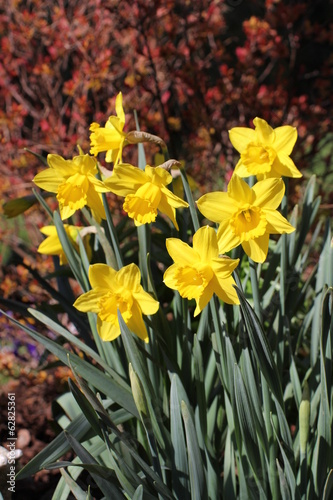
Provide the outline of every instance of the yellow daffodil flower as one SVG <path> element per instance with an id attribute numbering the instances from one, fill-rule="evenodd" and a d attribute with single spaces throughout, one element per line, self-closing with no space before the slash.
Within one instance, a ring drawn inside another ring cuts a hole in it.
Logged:
<path id="1" fill-rule="evenodd" d="M 116 112 L 117 116 L 110 116 L 104 127 L 100 127 L 100 125 L 95 122 L 91 124 L 90 129 L 92 132 L 90 136 L 91 145 L 90 154 L 96 156 L 101 152 L 106 152 L 106 156 L 105 158 L 106 162 L 114 162 L 115 165 L 122 160 L 122 151 L 126 135 L 123 131 L 125 123 L 125 115 L 122 103 L 122 93 L 120 92 L 116 99 Z"/>
<path id="2" fill-rule="evenodd" d="M 61 218 L 66 219 L 73 215 L 76 211 L 87 205 L 99 219 L 105 219 L 105 213 L 103 205 L 102 198 L 100 193 L 109 191 L 103 183 L 94 176 L 98 173 L 96 161 L 93 157 L 83 154 L 80 148 L 80 155 L 76 156 L 71 160 L 66 160 L 59 155 L 49 154 L 47 160 L 49 168 L 37 174 L 33 180 L 36 185 L 45 190 L 50 192 L 57 193 L 57 197 Z"/>
<path id="3" fill-rule="evenodd" d="M 155 314 L 159 307 L 159 303 L 146 292 L 145 292 L 140 284 L 141 277 L 139 268 L 132 263 L 117 271 L 105 264 L 94 264 L 89 267 L 89 279 L 92 289 L 78 298 L 74 303 L 74 307 L 83 312 L 92 312 L 97 313 L 97 329 L 99 334 L 103 341 L 111 341 L 118 337 L 121 333 L 117 315 L 117 310 L 121 312 L 122 317 L 129 329 L 141 339 L 148 343 L 149 340 L 147 330 L 143 320 L 142 314 L 149 315 Z"/>
<path id="4" fill-rule="evenodd" d="M 37 250 L 39 253 L 49 255 L 59 255 L 60 266 L 68 263 L 67 259 L 62 246 L 59 239 L 56 227 L 54 226 L 45 226 L 39 230 L 48 237 L 39 245 Z M 64 224 L 64 228 L 66 232 L 69 239 L 77 251 L 79 250 L 78 239 L 78 235 L 83 228 L 84 227 L 80 227 L 72 225 Z M 91 250 L 90 245 L 86 243 L 85 247 L 87 252 L 88 258 L 91 259 Z"/>
<path id="5" fill-rule="evenodd" d="M 168 238 L 166 241 L 167 250 L 174 262 L 164 273 L 164 283 L 170 288 L 178 291 L 182 297 L 196 300 L 196 308 L 194 312 L 194 316 L 198 315 L 204 308 L 212 297 L 214 293 L 223 301 L 230 304 L 239 304 L 237 294 L 233 286 L 235 282 L 231 275 L 233 271 L 239 263 L 239 259 L 235 260 L 225 257 L 220 257 L 219 252 L 216 231 L 212 228 L 207 226 L 199 229 L 193 236 L 193 248 L 177 238 Z"/>
<path id="6" fill-rule="evenodd" d="M 276 209 L 280 204 L 285 191 L 285 185 L 281 178 L 273 178 L 260 181 L 250 188 L 246 182 L 234 173 L 228 185 L 228 192 L 215 192 L 204 195 L 197 202 L 198 208 L 205 217 L 220 224 L 217 234 L 220 252 L 225 253 L 241 244 L 246 254 L 255 262 L 264 262 L 267 255 L 270 234 L 292 233 L 295 229 Z"/>
<path id="7" fill-rule="evenodd" d="M 178 231 L 178 227 L 175 216 L 175 208 L 188 207 L 188 203 L 179 198 L 169 190 L 166 186 L 172 182 L 172 176 L 164 169 L 160 167 L 152 167 L 147 165 L 144 171 L 129 164 L 119 164 L 114 167 L 112 176 L 105 180 L 106 186 L 114 193 L 125 198 L 123 208 L 130 218 L 133 218 L 137 226 L 155 221 L 157 214 L 157 210 L 169 217 Z"/>
<path id="8" fill-rule="evenodd" d="M 235 173 L 241 177 L 248 177 L 252 175 L 256 175 L 258 180 L 274 177 L 278 178 L 282 176 L 298 178 L 302 176 L 289 155 L 290 155 L 297 139 L 297 129 L 291 126 L 282 126 L 274 129 L 264 120 L 256 117 L 253 121 L 255 129 L 243 127 L 238 127 L 232 128 L 229 132 L 230 141 L 241 156 L 235 168 Z"/>

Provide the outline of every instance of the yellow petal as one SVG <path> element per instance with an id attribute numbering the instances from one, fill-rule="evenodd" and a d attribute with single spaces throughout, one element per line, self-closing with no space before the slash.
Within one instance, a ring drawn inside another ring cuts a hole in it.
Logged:
<path id="1" fill-rule="evenodd" d="M 239 300 L 236 291 L 234 287 L 236 284 L 232 276 L 223 279 L 219 279 L 218 276 L 214 276 L 212 282 L 212 286 L 216 295 L 224 302 L 228 304 L 239 304 Z"/>
<path id="2" fill-rule="evenodd" d="M 138 303 L 141 309 L 143 314 L 147 315 L 151 315 L 156 313 L 158 310 L 160 305 L 158 301 L 153 298 L 153 297 L 143 290 L 143 289 L 140 285 L 140 289 L 137 291 L 133 291 L 133 296 Z"/>
<path id="3" fill-rule="evenodd" d="M 232 144 L 236 150 L 241 154 L 250 142 L 254 142 L 256 139 L 256 133 L 254 129 L 243 127 L 233 127 L 229 132 L 229 138 Z"/>
<path id="4" fill-rule="evenodd" d="M 147 330 L 145 324 L 143 320 L 141 311 L 137 303 L 134 300 L 132 307 L 132 315 L 129 320 L 128 319 L 127 325 L 132 332 L 136 334 L 139 338 L 143 340 L 147 343 L 149 342 L 149 339 Z"/>
<path id="5" fill-rule="evenodd" d="M 99 313 L 99 301 L 103 294 L 100 290 L 90 290 L 77 298 L 73 305 L 77 309 L 82 312 L 92 312 Z"/>
<path id="6" fill-rule="evenodd" d="M 286 155 L 290 155 L 296 142 L 297 138 L 297 131 L 295 127 L 289 126 L 282 126 L 274 129 L 275 135 L 273 146 L 277 153 L 282 153 Z"/>
<path id="7" fill-rule="evenodd" d="M 262 208 L 275 209 L 279 206 L 282 200 L 285 190 L 285 184 L 281 178 L 270 178 L 258 182 L 254 185 L 252 189 L 255 194 L 255 198 L 254 205 Z"/>
<path id="8" fill-rule="evenodd" d="M 86 199 L 87 204 L 100 219 L 106 219 L 106 216 L 104 207 L 101 194 L 95 191 L 95 189 L 91 186 L 89 186 L 87 193 L 87 201 Z"/>
<path id="9" fill-rule="evenodd" d="M 67 205 L 63 205 L 60 201 L 59 204 L 59 208 L 61 219 L 64 220 L 69 218 L 76 212 L 76 208 L 72 208 Z"/>
<path id="10" fill-rule="evenodd" d="M 228 185 L 228 196 L 233 199 L 235 205 L 242 206 L 246 204 L 253 204 L 255 198 L 254 194 L 252 190 L 247 183 L 236 174 L 234 173 L 232 176 Z"/>
<path id="11" fill-rule="evenodd" d="M 106 186 L 104 182 L 98 179 L 93 175 L 92 174 L 88 174 L 87 177 L 90 184 L 90 185 L 94 187 L 95 191 L 96 191 L 99 193 L 103 193 L 110 192 L 110 189 Z"/>
<path id="12" fill-rule="evenodd" d="M 139 267 L 136 264 L 132 263 L 120 269 L 117 273 L 117 282 L 121 285 L 128 290 L 132 291 L 138 289 L 140 285 L 141 276 Z"/>
<path id="13" fill-rule="evenodd" d="M 193 248 L 197 253 L 200 257 L 202 262 L 210 263 L 212 259 L 218 257 L 219 252 L 218 248 L 216 232 L 214 229 L 208 226 L 205 226 L 196 231 L 193 237 Z"/>
<path id="14" fill-rule="evenodd" d="M 50 192 L 57 193 L 59 185 L 64 181 L 64 178 L 60 175 L 53 169 L 47 168 L 39 173 L 34 177 L 33 182 L 39 187 L 45 190 Z"/>
<path id="15" fill-rule="evenodd" d="M 166 247 L 169 254 L 175 263 L 184 266 L 191 266 L 195 265 L 195 262 L 200 262 L 200 257 L 196 251 L 184 242 L 177 238 L 166 238 Z"/>
<path id="16" fill-rule="evenodd" d="M 97 330 L 99 334 L 103 341 L 111 341 L 117 338 L 121 333 L 120 328 L 118 322 L 114 323 L 103 321 L 98 317 L 97 318 Z"/>
<path id="17" fill-rule="evenodd" d="M 70 176 L 73 175 L 78 172 L 78 168 L 76 164 L 71 160 L 66 160 L 60 156 L 58 155 L 52 154 L 48 154 L 47 158 L 47 162 L 50 167 L 54 170 L 56 170 L 58 175 L 65 178 Z"/>
<path id="18" fill-rule="evenodd" d="M 257 135 L 257 142 L 258 142 L 264 145 L 271 145 L 274 140 L 275 136 L 275 133 L 272 127 L 264 120 L 260 118 L 256 117 L 253 121 L 253 122 L 255 126 L 255 131 Z"/>
<path id="19" fill-rule="evenodd" d="M 176 219 L 176 213 L 175 208 L 174 208 L 168 203 L 169 199 L 168 198 L 165 194 L 163 191 L 162 194 L 160 202 L 158 207 L 161 213 L 165 214 L 172 222 L 178 232 L 179 228 Z"/>
<path id="20" fill-rule="evenodd" d="M 233 231 L 231 225 L 230 227 L 229 221 L 224 221 L 218 228 L 217 236 L 219 248 L 219 253 L 223 254 L 227 252 L 241 244 L 241 240 L 239 236 Z"/>
<path id="21" fill-rule="evenodd" d="M 165 270 L 163 277 L 163 281 L 167 287 L 172 288 L 170 289 L 176 290 L 178 282 L 177 278 L 178 272 L 180 267 L 179 264 L 173 264 L 168 268 Z"/>
<path id="22" fill-rule="evenodd" d="M 172 181 L 172 177 L 170 173 L 165 169 L 161 167 L 152 167 L 148 165 L 146 165 L 145 170 L 146 175 L 150 178 L 152 182 L 153 182 L 161 187 L 162 185 L 165 186 L 171 183 Z"/>
<path id="23" fill-rule="evenodd" d="M 177 196 L 173 193 L 169 189 L 165 187 L 161 187 L 161 191 L 165 196 L 169 205 L 175 208 L 188 207 L 188 203 Z"/>
<path id="24" fill-rule="evenodd" d="M 194 312 L 194 317 L 196 317 L 205 307 L 208 303 L 212 297 L 214 292 L 214 288 L 211 281 L 210 281 L 200 296 L 200 297 L 196 299 L 196 308 Z"/>
<path id="25" fill-rule="evenodd" d="M 119 119 L 122 126 L 121 131 L 125 122 L 125 115 L 123 107 L 123 99 L 122 94 L 123 93 L 119 92 L 116 99 L 115 107 L 117 116 Z"/>
<path id="26" fill-rule="evenodd" d="M 224 257 L 219 257 L 221 258 L 217 258 L 213 259 L 212 264 L 212 268 L 218 280 L 222 282 L 224 279 L 229 278 L 234 270 L 238 265 L 239 263 L 239 259 L 232 259 Z"/>
<path id="27" fill-rule="evenodd" d="M 89 267 L 89 279 L 90 283 L 93 288 L 107 289 L 107 290 L 111 289 L 112 285 L 115 286 L 116 280 L 117 271 L 105 264 L 94 264 Z"/>
<path id="28" fill-rule="evenodd" d="M 264 235 L 252 240 L 242 242 L 242 246 L 246 254 L 255 262 L 261 263 L 265 261 L 268 252 L 269 236 L 268 232 Z"/>
<path id="29" fill-rule="evenodd" d="M 279 170 L 283 176 L 289 177 L 298 178 L 302 177 L 302 173 L 298 170 L 293 161 L 290 157 L 285 154 L 281 152 L 281 154 L 279 151 L 277 161 L 279 162 Z"/>
<path id="30" fill-rule="evenodd" d="M 131 193 L 135 193 L 140 186 L 150 181 L 146 174 L 140 169 L 129 164 L 119 164 L 114 167 L 113 174 L 108 178 L 104 182 L 106 186 L 110 188 L 111 191 L 120 196 L 125 196 Z"/>
<path id="31" fill-rule="evenodd" d="M 211 192 L 213 193 L 208 193 L 199 198 L 197 202 L 197 206 L 200 212 L 208 219 L 215 222 L 220 223 L 225 220 L 230 218 L 234 212 L 238 210 L 238 205 L 233 199 L 228 196 L 228 193 L 222 192 Z"/>
<path id="32" fill-rule="evenodd" d="M 58 255 L 63 252 L 62 246 L 60 242 L 59 238 L 57 234 L 48 237 L 40 244 L 37 250 L 39 253 L 49 255 Z"/>
<path id="33" fill-rule="evenodd" d="M 248 170 L 247 168 L 243 163 L 241 159 L 240 159 L 236 165 L 234 170 L 234 174 L 236 174 L 240 177 L 245 178 L 243 177 L 248 177 L 253 174 L 251 174 Z"/>
<path id="34" fill-rule="evenodd" d="M 265 211 L 267 222 L 268 222 L 266 230 L 271 234 L 283 234 L 288 233 L 286 234 L 292 233 L 296 229 L 276 210 L 267 210 Z"/>

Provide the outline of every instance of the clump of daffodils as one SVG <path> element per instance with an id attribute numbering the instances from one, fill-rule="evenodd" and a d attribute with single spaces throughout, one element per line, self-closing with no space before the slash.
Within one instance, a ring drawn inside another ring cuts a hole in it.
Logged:
<path id="1" fill-rule="evenodd" d="M 297 177 L 301 175 L 289 156 L 298 136 L 294 127 L 284 126 L 272 129 L 265 120 L 254 118 L 255 130 L 237 126 L 230 131 L 230 140 L 241 155 L 226 191 L 207 193 L 197 200 L 197 208 L 208 220 L 218 224 L 217 230 L 209 226 L 199 227 L 193 236 L 192 246 L 180 238 L 168 238 L 164 244 L 174 263 L 164 271 L 164 285 L 179 292 L 180 296 L 196 302 L 194 317 L 203 311 L 214 294 L 222 301 L 234 305 L 239 303 L 232 274 L 239 264 L 239 259 L 234 260 L 224 254 L 241 245 L 246 255 L 255 262 L 262 263 L 267 258 L 270 234 L 289 234 L 295 229 L 278 210 L 285 192 L 285 186 L 281 176 Z M 71 160 L 66 160 L 57 155 L 49 154 L 47 160 L 50 168 L 37 174 L 33 181 L 40 187 L 56 194 L 62 219 L 67 219 L 85 206 L 90 208 L 93 216 L 99 220 L 106 218 L 101 194 L 112 192 L 124 198 L 123 210 L 134 222 L 136 226 L 154 224 L 159 214 L 167 217 L 178 232 L 176 209 L 188 210 L 188 202 L 176 195 L 171 188 L 173 177 L 165 167 L 168 163 L 155 167 L 147 165 L 144 170 L 122 162 L 123 147 L 134 141 L 155 140 L 150 134 L 137 135 L 124 132 L 125 120 L 122 97 L 120 92 L 116 100 L 116 116 L 110 116 L 104 128 L 95 123 L 90 126 L 91 156 L 82 153 Z M 118 309 L 125 322 L 132 331 L 144 341 L 148 342 L 148 333 L 142 315 L 156 314 L 160 303 L 143 289 L 140 283 L 140 270 L 134 263 L 117 270 L 102 263 L 92 265 L 89 270 L 89 279 L 92 289 L 78 298 L 73 306 L 83 312 L 95 312 L 97 316 L 97 331 L 104 341 L 113 340 L 121 334 L 117 316 Z M 54 228 L 46 227 L 41 231 L 48 237 L 39 247 L 40 252 L 58 254 L 62 265 L 67 261 Z M 96 157 L 101 153 L 105 153 L 105 162 L 114 164 L 112 172 L 107 175 L 99 175 L 99 165 Z M 77 245 L 77 227 L 66 223 L 64 227 L 73 246 Z M 257 176 L 258 181 L 251 188 L 243 178 Z M 173 160 L 170 165 L 182 165 Z"/>

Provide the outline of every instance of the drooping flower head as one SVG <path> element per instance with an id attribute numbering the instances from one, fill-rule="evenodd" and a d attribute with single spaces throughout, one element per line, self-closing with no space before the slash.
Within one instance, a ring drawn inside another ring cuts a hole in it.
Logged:
<path id="1" fill-rule="evenodd" d="M 188 203 L 179 198 L 169 190 L 166 186 L 172 182 L 172 176 L 164 169 L 160 167 L 152 167 L 147 165 L 144 171 L 129 164 L 119 164 L 114 167 L 113 174 L 105 180 L 105 183 L 112 193 L 125 197 L 123 208 L 129 217 L 133 218 L 136 225 L 140 225 L 148 223 L 154 222 L 157 216 L 158 210 L 169 217 L 178 230 L 178 227 L 175 216 L 175 208 L 188 207 Z"/>
<path id="2" fill-rule="evenodd" d="M 80 149 L 80 155 L 76 156 L 71 160 L 66 160 L 59 155 L 49 154 L 47 160 L 49 167 L 36 175 L 33 181 L 36 185 L 43 189 L 57 194 L 61 218 L 66 219 L 73 215 L 76 211 L 87 205 L 99 219 L 105 218 L 105 213 L 103 205 L 102 198 L 100 193 L 109 191 L 103 183 L 95 177 L 98 172 L 96 161 L 93 157 L 83 154 Z"/>
<path id="3" fill-rule="evenodd" d="M 68 263 L 67 259 L 59 238 L 58 235 L 57 230 L 55 226 L 45 226 L 39 230 L 43 233 L 47 237 L 39 246 L 37 250 L 39 253 L 47 255 L 55 255 L 59 256 L 59 261 L 61 266 Z M 64 228 L 69 239 L 72 244 L 77 251 L 79 250 L 78 239 L 79 234 L 84 228 L 72 225 L 64 224 Z M 89 260 L 90 260 L 92 252 L 90 247 L 88 241 L 85 241 L 85 247 Z"/>
<path id="4" fill-rule="evenodd" d="M 122 93 L 120 92 L 116 99 L 116 112 L 117 116 L 110 116 L 104 127 L 100 127 L 99 123 L 93 122 L 89 128 L 92 132 L 90 136 L 91 145 L 90 154 L 96 156 L 102 152 L 106 152 L 106 156 L 105 159 L 107 163 L 112 162 L 116 164 L 122 160 L 122 151 L 126 135 L 123 131 L 125 123 L 125 115 L 122 103 Z"/>
<path id="5" fill-rule="evenodd" d="M 280 204 L 285 191 L 285 185 L 281 178 L 273 178 L 260 181 L 250 188 L 246 182 L 234 173 L 229 183 L 227 192 L 217 192 L 209 193 L 201 197 L 197 202 L 198 209 L 208 219 L 220 224 L 217 234 L 219 247 L 221 253 L 227 252 L 241 244 L 246 254 L 255 262 L 264 262 L 267 255 L 270 234 L 292 233 L 295 229 L 276 209 Z"/>
<path id="6" fill-rule="evenodd" d="M 92 289 L 79 297 L 74 303 L 74 307 L 83 312 L 92 312 L 97 313 L 97 329 L 99 334 L 103 341 L 111 341 L 118 337 L 121 333 L 117 314 L 117 310 L 119 310 L 125 323 L 133 333 L 146 342 L 149 341 L 147 330 L 143 320 L 142 314 L 149 315 L 155 314 L 159 307 L 159 302 L 154 299 L 146 292 L 145 292 L 140 284 L 141 277 L 139 268 L 134 264 L 130 264 L 117 271 L 105 264 L 94 264 L 89 267 L 89 279 Z"/>
<path id="7" fill-rule="evenodd" d="M 255 129 L 243 127 L 238 127 L 232 128 L 229 132 L 230 141 L 241 156 L 235 168 L 235 173 L 241 177 L 248 177 L 252 175 L 256 175 L 258 180 L 274 177 L 278 178 L 282 176 L 298 178 L 302 176 L 289 155 L 290 155 L 297 139 L 297 129 L 291 126 L 282 126 L 274 129 L 264 120 L 256 117 L 253 121 Z"/>
<path id="8" fill-rule="evenodd" d="M 216 233 L 213 228 L 207 226 L 199 229 L 193 236 L 193 248 L 177 238 L 168 238 L 166 241 L 167 250 L 174 262 L 164 273 L 164 283 L 170 288 L 178 291 L 183 298 L 192 299 L 196 299 L 196 308 L 193 316 L 198 315 L 204 308 L 215 293 L 220 299 L 229 304 L 239 304 L 237 294 L 233 286 L 235 282 L 231 275 L 233 271 L 239 263 L 239 259 L 235 260 L 225 257 L 220 257 Z"/>

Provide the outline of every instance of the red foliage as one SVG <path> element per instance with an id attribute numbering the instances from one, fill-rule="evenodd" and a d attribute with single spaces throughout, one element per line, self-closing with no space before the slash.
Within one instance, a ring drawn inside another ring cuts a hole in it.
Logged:
<path id="1" fill-rule="evenodd" d="M 332 27 L 329 23 L 332 6 L 323 1 L 315 2 L 279 0 L 254 1 L 206 0 L 199 2 L 180 2 L 176 0 L 107 0 L 67 1 L 15 0 L 2 7 L 0 14 L 0 107 L 1 173 L 15 177 L 19 167 L 21 183 L 31 182 L 31 171 L 26 164 L 35 167 L 37 163 L 23 152 L 24 146 L 42 154 L 49 151 L 71 157 L 78 142 L 86 152 L 89 148 L 89 124 L 93 121 L 103 123 L 114 110 L 114 98 L 121 89 L 127 114 L 127 130 L 134 129 L 133 110 L 138 110 L 141 128 L 163 137 L 168 142 L 171 156 L 185 160 L 199 181 L 208 182 L 233 168 L 237 155 L 229 142 L 227 130 L 236 125 L 250 125 L 255 115 L 264 118 L 274 127 L 284 124 L 297 126 L 301 137 L 296 146 L 295 159 L 301 170 L 310 166 L 305 152 L 315 147 L 331 126 L 330 113 L 332 102 Z"/>

